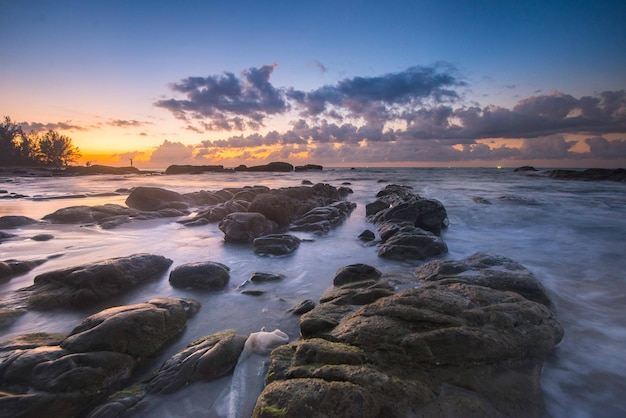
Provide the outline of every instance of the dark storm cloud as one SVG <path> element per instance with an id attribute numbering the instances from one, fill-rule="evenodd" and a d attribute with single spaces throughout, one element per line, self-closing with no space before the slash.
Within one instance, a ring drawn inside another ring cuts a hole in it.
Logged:
<path id="1" fill-rule="evenodd" d="M 497 138 L 535 138 L 558 134 L 588 133 L 601 135 L 606 133 L 626 131 L 626 94 L 623 90 L 614 92 L 603 92 L 597 97 L 586 96 L 576 100 L 573 96 L 554 91 L 549 95 L 535 96 L 521 100 L 511 109 L 493 106 L 483 107 L 474 106 L 454 109 L 446 104 L 430 108 L 422 108 L 411 111 L 405 111 L 402 116 L 408 123 L 407 134 L 419 139 L 438 138 L 468 139 Z"/>
<path id="2" fill-rule="evenodd" d="M 429 103 L 453 102 L 459 99 L 459 95 L 454 89 L 467 85 L 454 75 L 454 69 L 450 66 L 438 65 L 429 67 L 415 66 L 399 73 L 391 73 L 376 77 L 355 77 L 342 80 L 335 85 L 327 85 L 310 92 L 304 92 L 292 89 L 287 92 L 287 96 L 303 108 L 303 116 L 316 116 L 328 111 L 340 109 L 347 112 L 350 116 L 363 118 L 369 122 L 382 122 L 397 119 L 395 108 L 399 106 L 419 106 Z"/>
<path id="3" fill-rule="evenodd" d="M 158 100 L 155 105 L 171 111 L 176 117 L 186 120 L 202 119 L 204 128 L 208 130 L 240 130 L 248 127 L 257 128 L 263 125 L 263 121 L 269 115 L 280 114 L 289 109 L 283 92 L 272 85 L 269 80 L 277 65 L 273 64 L 243 71 L 240 78 L 228 72 L 221 75 L 202 77 L 190 77 L 182 80 L 178 83 L 172 83 L 170 87 L 175 92 L 182 93 L 186 98 L 181 100 L 175 99 Z"/>
<path id="4" fill-rule="evenodd" d="M 620 158 L 626 158 L 626 139 L 610 141 L 603 137 L 589 137 L 591 138 L 586 138 L 584 142 L 589 146 L 591 156 L 595 157 L 611 159 Z"/>

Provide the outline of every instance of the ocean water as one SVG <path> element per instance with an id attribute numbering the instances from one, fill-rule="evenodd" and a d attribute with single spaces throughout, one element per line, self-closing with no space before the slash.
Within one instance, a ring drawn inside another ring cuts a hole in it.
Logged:
<path id="1" fill-rule="evenodd" d="M 27 260 L 59 255 L 28 273 L 0 284 L 0 298 L 5 299 L 18 289 L 32 284 L 34 276 L 45 271 L 144 251 L 174 259 L 172 268 L 187 262 L 218 261 L 231 268 L 230 285 L 222 291 L 204 292 L 172 288 L 167 273 L 105 304 L 83 311 L 30 312 L 20 317 L 10 328 L 2 330 L 3 338 L 30 332 L 68 332 L 88 315 L 108 306 L 142 302 L 154 297 L 184 297 L 196 299 L 203 305 L 199 313 L 188 321 L 186 331 L 154 360 L 150 370 L 199 337 L 230 328 L 244 334 L 278 327 L 294 340 L 298 338 L 298 318 L 284 312 L 302 299 L 318 300 L 340 267 L 355 263 L 369 263 L 385 273 L 410 276 L 421 261 L 397 262 L 378 258 L 374 246 L 366 246 L 356 238 L 364 229 L 376 230 L 365 218 L 365 205 L 374 200 L 377 192 L 392 183 L 409 185 L 421 196 L 441 200 L 449 215 L 450 227 L 441 234 L 450 249 L 445 259 L 462 259 L 480 250 L 512 258 L 532 271 L 549 290 L 566 337 L 544 364 L 542 379 L 547 417 L 626 417 L 626 354 L 626 272 L 626 185 L 620 183 L 565 181 L 517 173 L 510 169 L 382 169 L 350 168 L 308 172 L 282 173 L 212 173 L 174 176 L 156 175 L 64 177 L 0 177 L 0 189 L 29 196 L 21 199 L 0 199 L 0 215 L 26 215 L 37 219 L 62 207 L 124 202 L 126 195 L 107 195 L 120 189 L 141 186 L 158 186 L 183 193 L 260 184 L 274 188 L 300 185 L 302 180 L 348 186 L 355 192 L 347 197 L 358 207 L 341 226 L 321 237 L 296 234 L 307 239 L 294 254 L 284 257 L 255 256 L 250 246 L 225 243 L 216 223 L 192 228 L 175 223 L 173 219 L 134 221 L 109 231 L 93 226 L 59 225 L 34 225 L 8 231 L 19 237 L 0 243 L 0 260 L 13 259 Z M 155 399 L 136 416 L 180 417 L 207 414 L 229 383 L 229 377 L 210 383 L 196 384 L 179 393 Z M 282 282 L 245 286 L 265 290 L 262 296 L 241 295 L 240 286 L 256 271 L 285 274 Z M 47 242 L 36 242 L 29 238 L 42 232 L 56 236 Z M 486 199 L 491 204 L 477 203 L 475 198 Z"/>

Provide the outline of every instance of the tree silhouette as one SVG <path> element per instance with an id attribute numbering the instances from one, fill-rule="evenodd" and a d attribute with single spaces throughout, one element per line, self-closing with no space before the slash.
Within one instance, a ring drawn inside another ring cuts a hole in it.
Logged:
<path id="1" fill-rule="evenodd" d="M 0 124 L 0 165 L 15 165 L 21 163 L 21 154 L 19 148 L 24 135 L 21 127 L 12 121 L 10 117 L 6 116 L 3 123 Z"/>
<path id="2" fill-rule="evenodd" d="M 37 142 L 38 146 L 38 156 L 41 162 L 46 165 L 59 167 L 68 165 L 68 163 L 75 161 L 80 155 L 79 149 L 73 146 L 71 140 L 68 136 L 62 135 L 52 130 L 51 130 L 39 137 Z"/>
<path id="3" fill-rule="evenodd" d="M 68 136 L 62 135 L 55 131 L 51 130 L 40 136 L 33 132 L 25 135 L 21 127 L 12 121 L 10 117 L 6 116 L 3 123 L 0 123 L 0 166 L 29 165 L 45 165 L 58 167 L 65 166 L 74 161 L 80 156 L 79 149 L 72 144 L 72 140 Z"/>

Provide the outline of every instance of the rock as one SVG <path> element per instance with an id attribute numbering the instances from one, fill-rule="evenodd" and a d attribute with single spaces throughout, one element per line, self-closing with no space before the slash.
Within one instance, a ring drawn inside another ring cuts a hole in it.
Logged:
<path id="1" fill-rule="evenodd" d="M 53 223 L 72 224 L 86 224 L 95 222 L 92 210 L 89 206 L 83 205 L 78 205 L 60 209 L 50 214 L 44 216 L 42 219 Z"/>
<path id="2" fill-rule="evenodd" d="M 102 165 L 92 165 L 90 166 L 69 166 L 64 169 L 64 174 L 81 175 L 111 174 L 117 175 L 136 174 L 140 173 L 140 170 L 134 167 L 114 167 Z"/>
<path id="3" fill-rule="evenodd" d="M 355 203 L 344 201 L 338 201 L 327 206 L 323 206 L 312 209 L 294 222 L 289 230 L 298 231 L 312 232 L 320 235 L 328 232 L 346 219 L 349 214 L 357 207 Z"/>
<path id="4" fill-rule="evenodd" d="M 333 286 L 341 286 L 350 283 L 371 280 L 377 281 L 383 274 L 377 269 L 365 264 L 359 263 L 342 267 L 338 269 L 333 280 Z"/>
<path id="5" fill-rule="evenodd" d="M 295 171 L 319 171 L 323 170 L 323 166 L 319 165 L 311 164 L 307 164 L 302 166 L 297 166 L 295 167 Z"/>
<path id="6" fill-rule="evenodd" d="M 145 303 L 115 307 L 104 310 L 87 318 L 73 330 L 67 338 L 61 343 L 61 348 L 71 352 L 109 351 L 126 354 L 136 358 L 144 358 L 152 356 L 173 338 L 183 331 L 187 319 L 199 309 L 199 303 L 189 299 L 171 298 L 160 298 L 150 300 Z"/>
<path id="7" fill-rule="evenodd" d="M 303 185 L 311 185 L 312 187 L 313 183 L 309 180 L 302 180 L 301 183 Z"/>
<path id="8" fill-rule="evenodd" d="M 478 196 L 474 197 L 472 199 L 475 203 L 484 204 L 491 204 L 491 203 L 488 199 Z"/>
<path id="9" fill-rule="evenodd" d="M 380 232 L 381 237 L 384 241 L 378 246 L 377 251 L 378 256 L 391 259 L 398 260 L 414 259 L 421 260 L 441 255 L 447 253 L 448 249 L 443 239 L 430 232 L 411 225 L 405 225 L 396 228 L 392 235 L 388 236 L 382 228 Z"/>
<path id="10" fill-rule="evenodd" d="M 441 230 L 446 227 L 447 218 L 447 214 L 441 202 L 433 199 L 427 199 L 419 197 L 415 198 L 410 197 L 405 201 L 380 212 L 373 216 L 373 222 L 378 225 L 387 222 L 408 222 L 417 227 L 431 232 L 435 234 L 440 234 Z"/>
<path id="11" fill-rule="evenodd" d="M 244 347 L 247 337 L 237 334 L 231 330 L 210 335 L 197 340 L 167 360 L 146 384 L 146 392 L 151 393 L 165 394 L 174 392 L 190 384 L 200 381 L 210 381 L 231 374 Z"/>
<path id="12" fill-rule="evenodd" d="M 300 322 L 303 339 L 274 350 L 265 389 L 258 400 L 253 416 L 352 416 L 356 417 L 405 416 L 519 416 L 542 417 L 543 403 L 539 380 L 542 362 L 563 336 L 563 330 L 549 308 L 516 293 L 443 279 L 393 293 L 393 288 L 380 286 L 384 282 L 358 282 L 353 286 L 359 290 L 379 288 L 389 293 L 358 306 L 336 304 L 350 301 L 339 294 L 350 289 L 350 283 L 324 295 L 321 304 L 302 316 Z M 481 264 L 495 272 L 509 262 L 495 257 L 477 256 L 474 265 Z M 459 273 L 461 281 L 463 274 L 458 267 L 442 264 L 437 274 Z"/>
<path id="13" fill-rule="evenodd" d="M 27 417 L 50 416 L 85 416 L 94 403 L 102 401 L 114 387 L 127 382 L 136 364 L 136 359 L 126 354 L 104 351 L 72 353 L 58 346 L 66 337 L 57 334 L 38 333 L 19 336 L 0 344 L 0 356 L 3 360 L 0 364 L 0 384 L 2 391 L 0 398 L 2 416 Z"/>
<path id="14" fill-rule="evenodd" d="M 463 260 L 441 260 L 431 261 L 417 268 L 414 273 L 418 280 L 427 283 L 435 282 L 443 284 L 462 283 L 479 285 L 502 291 L 512 291 L 530 300 L 544 305 L 548 307 L 552 306 L 550 299 L 544 287 L 540 282 L 528 269 L 511 259 L 506 257 L 478 252 Z"/>
<path id="15" fill-rule="evenodd" d="M 31 218 L 25 216 L 11 215 L 5 216 L 0 216 L 0 229 L 9 229 L 16 228 L 22 226 L 29 225 L 38 223 L 37 221 Z"/>
<path id="16" fill-rule="evenodd" d="M 14 321 L 18 319 L 18 317 L 27 312 L 22 309 L 0 308 L 0 329 L 6 328 L 13 324 Z"/>
<path id="17" fill-rule="evenodd" d="M 520 167 L 516 168 L 515 167 L 514 172 L 534 172 L 538 171 L 537 169 L 532 166 L 522 166 Z"/>
<path id="18" fill-rule="evenodd" d="M 290 172 L 294 171 L 294 166 L 288 163 L 284 162 L 272 162 L 268 164 L 250 167 L 247 168 L 246 171 L 253 172 Z"/>
<path id="19" fill-rule="evenodd" d="M 266 293 L 264 290 L 252 289 L 242 290 L 241 294 L 244 294 L 250 296 L 261 296 Z"/>
<path id="20" fill-rule="evenodd" d="M 288 310 L 287 312 L 291 313 L 295 315 L 301 315 L 312 310 L 315 306 L 315 302 L 309 299 L 307 299 L 298 303 Z"/>
<path id="21" fill-rule="evenodd" d="M 290 254 L 298 248 L 301 242 L 299 238 L 293 235 L 287 234 L 270 234 L 255 238 L 253 241 L 253 249 L 255 253 L 265 255 L 283 255 Z"/>
<path id="22" fill-rule="evenodd" d="M 581 171 L 569 170 L 551 170 L 546 172 L 547 175 L 552 178 L 570 180 L 593 181 L 609 181 L 626 182 L 626 170 L 622 168 L 616 169 L 610 169 L 592 168 Z"/>
<path id="23" fill-rule="evenodd" d="M 42 264 L 46 262 L 48 259 L 31 260 L 27 261 L 23 261 L 11 259 L 11 260 L 0 261 L 0 280 L 4 280 L 9 279 L 15 276 L 25 273 Z"/>
<path id="24" fill-rule="evenodd" d="M 221 263 L 213 262 L 198 262 L 180 265 L 171 271 L 169 279 L 172 286 L 185 288 L 189 287 L 203 289 L 219 289 L 224 287 L 230 279 L 229 268 Z"/>
<path id="25" fill-rule="evenodd" d="M 165 171 L 165 175 L 186 174 L 200 174 L 206 172 L 219 172 L 224 171 L 224 167 L 221 165 L 170 165 Z"/>
<path id="26" fill-rule="evenodd" d="M 131 208 L 143 211 L 155 211 L 166 208 L 185 209 L 188 207 L 186 199 L 180 194 L 176 192 L 156 187 L 139 186 L 134 189 L 125 201 L 126 205 Z"/>
<path id="27" fill-rule="evenodd" d="M 376 237 L 374 232 L 370 230 L 364 230 L 358 237 L 359 239 L 365 242 L 370 242 L 374 240 L 375 240 Z"/>
<path id="28" fill-rule="evenodd" d="M 227 241 L 240 242 L 250 242 L 260 236 L 269 234 L 273 232 L 277 229 L 277 225 L 274 221 L 268 220 L 263 214 L 252 212 L 236 212 L 228 215 L 219 223 L 218 227 L 225 235 L 224 239 Z"/>
<path id="29" fill-rule="evenodd" d="M 16 336 L 4 341 L 0 342 L 0 351 L 21 350 L 36 348 L 42 346 L 57 346 L 68 336 L 65 334 L 38 332 L 39 333 L 24 334 Z"/>
<path id="30" fill-rule="evenodd" d="M 381 211 L 382 211 L 389 208 L 390 204 L 382 200 L 378 199 L 376 201 L 366 204 L 366 217 L 369 217 L 374 215 Z"/>
<path id="31" fill-rule="evenodd" d="M 248 208 L 248 212 L 257 212 L 263 214 L 266 218 L 275 222 L 280 226 L 288 225 L 291 221 L 292 217 L 291 203 L 289 197 L 283 194 L 271 193 L 264 193 L 256 196 L 250 204 Z"/>
<path id="32" fill-rule="evenodd" d="M 31 240 L 40 242 L 47 241 L 54 239 L 54 236 L 50 234 L 38 234 L 30 238 Z"/>
<path id="33" fill-rule="evenodd" d="M 83 224 L 98 223 L 104 228 L 118 225 L 125 222 L 129 221 L 131 217 L 136 217 L 139 213 L 135 210 L 120 205 L 112 204 L 104 204 L 91 207 L 85 205 L 73 206 L 60 209 L 50 214 L 45 215 L 42 219 L 52 223 L 65 224 Z"/>
<path id="34" fill-rule="evenodd" d="M 251 274 L 250 279 L 251 282 L 262 283 L 262 282 L 279 281 L 283 279 L 284 279 L 284 275 L 275 273 L 274 273 L 255 272 Z"/>
<path id="35" fill-rule="evenodd" d="M 0 232 L 0 241 L 1 241 L 16 237 L 18 235 L 8 233 L 1 231 Z"/>
<path id="36" fill-rule="evenodd" d="M 173 261 L 162 256 L 146 254 L 136 254 L 126 257 L 119 257 L 88 264 L 52 271 L 40 274 L 35 277 L 33 286 L 23 289 L 28 292 L 28 301 L 30 306 L 38 308 L 48 309 L 58 307 L 69 307 L 78 308 L 88 306 L 107 299 L 135 286 L 139 283 L 159 275 L 169 268 Z"/>

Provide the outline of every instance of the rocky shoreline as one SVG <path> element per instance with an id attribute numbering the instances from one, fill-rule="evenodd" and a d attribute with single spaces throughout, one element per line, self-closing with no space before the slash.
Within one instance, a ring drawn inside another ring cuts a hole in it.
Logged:
<path id="1" fill-rule="evenodd" d="M 304 300 L 284 314 L 299 315 L 300 338 L 291 342 L 282 340 L 272 352 L 266 383 L 254 408 L 254 417 L 293 417 L 338 416 L 346 417 L 543 416 L 543 400 L 539 380 L 542 363 L 563 337 L 563 330 L 555 317 L 549 296 L 533 274 L 515 261 L 498 255 L 478 253 L 463 260 L 431 260 L 448 252 L 440 233 L 448 227 L 446 210 L 439 201 L 418 196 L 408 187 L 392 184 L 379 191 L 365 209 L 367 218 L 378 232 L 364 231 L 361 238 L 376 246 L 378 256 L 395 260 L 423 260 L 427 262 L 400 280 L 365 264 L 345 266 L 337 271 L 332 286 L 318 301 Z M 150 360 L 182 332 L 187 320 L 202 308 L 196 300 L 179 298 L 154 298 L 138 304 L 108 307 L 88 317 L 67 335 L 48 334 L 45 330 L 0 342 L 0 415 L 16 417 L 66 416 L 129 417 L 140 412 L 152 396 L 184 390 L 196 382 L 206 382 L 233 373 L 250 337 L 229 329 L 195 340 L 160 366 Z M 292 233 L 304 231 L 322 237 L 349 217 L 356 205 L 348 200 L 351 189 L 322 183 L 277 189 L 257 186 L 185 193 L 147 186 L 129 190 L 125 205 L 71 206 L 47 215 L 40 220 L 17 216 L 0 216 L 0 230 L 41 222 L 97 226 L 111 230 L 125 223 L 165 217 L 191 228 L 217 222 L 227 241 L 243 244 L 260 256 L 285 256 L 299 250 L 300 239 Z M 100 304 L 146 281 L 163 279 L 173 262 L 166 255 L 135 254 L 38 274 L 33 285 L 19 290 L 14 297 L 0 301 L 0 326 L 6 326 L 28 309 L 75 309 L 95 303 Z M 230 279 L 228 266 L 213 261 L 179 265 L 169 273 L 170 285 L 206 291 L 224 288 Z M 0 284 L 46 262 L 42 260 L 7 260 L 0 262 Z M 281 276 L 258 271 L 251 281 L 281 281 Z M 154 367 L 149 377 L 136 377 L 136 369 Z M 3 232 L 3 239 L 11 239 L 11 232 Z"/>

